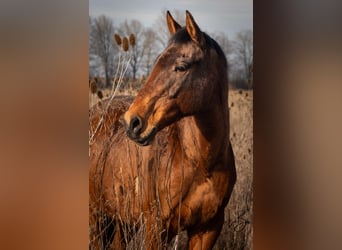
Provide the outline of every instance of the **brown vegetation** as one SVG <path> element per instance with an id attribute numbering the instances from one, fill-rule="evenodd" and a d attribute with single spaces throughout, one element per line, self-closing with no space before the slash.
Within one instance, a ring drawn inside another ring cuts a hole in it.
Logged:
<path id="1" fill-rule="evenodd" d="M 237 180 L 230 200 L 225 212 L 225 222 L 220 236 L 214 248 L 215 250 L 230 249 L 252 249 L 253 247 L 253 199 L 253 91 L 229 90 L 229 103 L 236 103 L 230 110 L 230 137 L 234 152 L 237 174 Z"/>
<path id="2" fill-rule="evenodd" d="M 117 45 L 120 46 L 122 42 L 121 37 L 117 34 L 115 34 L 114 37 L 114 39 Z"/>
<path id="3" fill-rule="evenodd" d="M 134 34 L 130 34 L 129 38 L 129 42 L 132 47 L 136 46 L 135 45 L 135 38 Z"/>
<path id="4" fill-rule="evenodd" d="M 229 90 L 229 106 L 235 102 L 235 106 L 230 108 L 230 137 L 235 156 L 237 175 L 237 180 L 229 203 L 225 210 L 225 220 L 221 234 L 214 248 L 215 250 L 230 249 L 252 249 L 253 231 L 253 193 L 252 189 L 253 181 L 253 91 L 233 90 Z M 118 95 L 136 95 L 136 89 L 123 89 Z M 180 243 L 180 249 L 184 249 L 181 246 L 183 241 L 183 246 L 187 239 L 187 234 L 183 231 L 179 238 Z M 105 90 L 103 95 L 109 96 L 111 90 Z M 98 100 L 91 99 L 90 106 L 93 106 Z"/>
<path id="5" fill-rule="evenodd" d="M 122 47 L 124 51 L 128 51 L 129 47 L 129 45 L 127 37 L 124 37 L 122 41 Z"/>

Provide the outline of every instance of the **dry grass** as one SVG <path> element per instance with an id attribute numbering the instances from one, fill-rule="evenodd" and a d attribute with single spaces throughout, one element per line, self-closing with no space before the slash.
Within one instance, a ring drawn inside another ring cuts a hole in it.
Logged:
<path id="1" fill-rule="evenodd" d="M 252 212 L 253 202 L 253 91 L 230 90 L 229 96 L 230 118 L 230 136 L 235 156 L 235 160 L 237 171 L 237 181 L 230 200 L 225 212 L 225 222 L 220 236 L 214 248 L 215 249 L 252 249 L 253 229 L 253 216 Z"/>
<path id="2" fill-rule="evenodd" d="M 230 137 L 234 152 L 237 171 L 237 181 L 228 205 L 225 211 L 225 222 L 219 238 L 214 248 L 215 250 L 228 249 L 252 249 L 253 230 L 252 232 L 253 222 L 252 210 L 253 204 L 253 192 L 252 194 L 253 177 L 253 91 L 230 90 L 229 95 L 230 123 Z M 185 243 L 187 239 L 186 233 L 182 233 L 179 238 L 179 244 L 177 249 L 184 249 Z M 134 88 L 127 88 L 120 91 L 119 95 L 135 95 L 136 91 Z M 100 100 L 94 95 L 90 93 L 89 106 L 91 106 Z M 104 97 L 110 97 L 111 90 L 102 90 Z"/>

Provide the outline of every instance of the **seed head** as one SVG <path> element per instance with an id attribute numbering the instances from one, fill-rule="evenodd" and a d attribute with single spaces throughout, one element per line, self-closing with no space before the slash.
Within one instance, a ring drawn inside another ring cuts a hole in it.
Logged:
<path id="1" fill-rule="evenodd" d="M 118 34 L 114 34 L 114 39 L 117 45 L 120 46 L 122 42 L 121 38 Z"/>
<path id="2" fill-rule="evenodd" d="M 135 38 L 134 34 L 130 34 L 129 38 L 129 42 L 132 47 L 136 46 L 135 45 Z"/>
<path id="3" fill-rule="evenodd" d="M 91 81 L 90 86 L 91 93 L 94 94 L 97 92 L 97 85 L 95 81 Z"/>
<path id="4" fill-rule="evenodd" d="M 128 51 L 129 46 L 127 37 L 124 37 L 122 41 L 122 47 L 124 51 Z"/>
<path id="5" fill-rule="evenodd" d="M 102 99 L 103 98 L 103 94 L 101 90 L 100 89 L 97 93 L 98 98 Z"/>

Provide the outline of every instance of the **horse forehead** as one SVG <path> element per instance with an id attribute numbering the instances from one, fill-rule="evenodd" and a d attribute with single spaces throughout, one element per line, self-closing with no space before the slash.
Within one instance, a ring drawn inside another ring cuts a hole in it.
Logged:
<path id="1" fill-rule="evenodd" d="M 189 43 L 171 43 L 160 56 L 157 61 L 163 64 L 164 63 L 170 63 L 170 61 L 173 61 L 179 57 L 183 57 L 182 56 L 190 58 L 197 58 L 197 59 L 203 56 L 202 50 L 197 46 L 191 42 L 187 42 Z"/>

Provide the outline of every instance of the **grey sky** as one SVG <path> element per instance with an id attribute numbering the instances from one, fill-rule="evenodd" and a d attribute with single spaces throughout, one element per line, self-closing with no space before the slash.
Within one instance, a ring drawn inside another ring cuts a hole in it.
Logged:
<path id="1" fill-rule="evenodd" d="M 253 0 L 120 0 L 89 0 L 89 15 L 95 17 L 104 14 L 112 18 L 115 24 L 117 25 L 125 20 L 136 19 L 143 23 L 144 26 L 151 27 L 156 21 L 162 10 L 167 9 L 171 11 L 175 9 L 184 10 L 184 16 L 185 14 L 185 10 L 189 10 L 193 15 L 196 21 L 202 30 L 208 32 L 212 32 L 221 31 L 227 34 L 229 38 L 233 38 L 238 31 L 249 29 L 253 30 Z"/>

